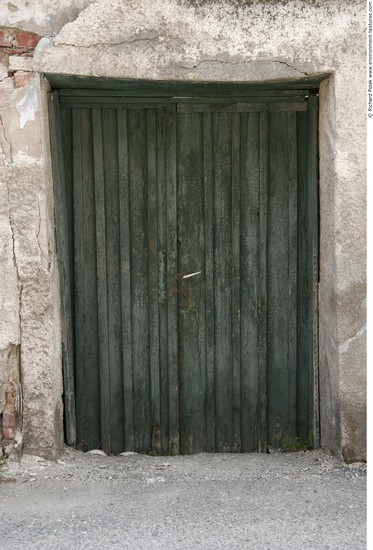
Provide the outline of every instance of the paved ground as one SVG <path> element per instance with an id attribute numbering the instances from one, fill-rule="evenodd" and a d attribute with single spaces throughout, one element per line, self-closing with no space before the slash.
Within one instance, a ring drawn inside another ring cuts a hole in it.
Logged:
<path id="1" fill-rule="evenodd" d="M 174 457 L 126 456 L 110 457 L 80 453 L 67 448 L 59 462 L 48 462 L 36 457 L 24 456 L 20 463 L 7 464 L 0 469 L 0 547 L 23 549 L 181 549 L 284 549 L 315 549 L 362 550 L 366 548 L 366 468 L 362 465 L 347 466 L 339 464 L 331 457 L 321 451 L 267 454 L 215 455 L 204 454 Z"/>

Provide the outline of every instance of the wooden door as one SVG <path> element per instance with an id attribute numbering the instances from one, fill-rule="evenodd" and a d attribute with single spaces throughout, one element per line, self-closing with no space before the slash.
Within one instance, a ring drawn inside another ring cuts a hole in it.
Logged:
<path id="1" fill-rule="evenodd" d="M 70 317 L 70 354 L 73 358 L 77 447 L 85 449 L 100 447 L 113 454 L 126 450 L 163 453 L 266 451 L 268 445 L 276 447 L 306 443 L 314 433 L 315 288 L 317 278 L 316 97 L 305 98 L 292 94 L 284 100 L 267 96 L 262 102 L 236 100 L 142 103 L 123 98 L 114 102 L 61 97 L 60 115 L 64 158 L 62 183 L 64 202 L 62 239 L 69 275 L 65 291 Z"/>

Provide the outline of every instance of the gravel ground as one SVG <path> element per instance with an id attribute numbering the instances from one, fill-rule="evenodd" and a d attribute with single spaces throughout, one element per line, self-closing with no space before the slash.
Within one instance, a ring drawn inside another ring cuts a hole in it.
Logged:
<path id="1" fill-rule="evenodd" d="M 0 544 L 3 548 L 32 549 L 94 549 L 98 548 L 145 549 L 298 549 L 316 549 L 361 550 L 366 548 L 366 469 L 364 464 L 343 465 L 321 450 L 295 453 L 253 454 L 205 454 L 171 457 L 153 457 L 142 455 L 107 456 L 83 453 L 67 448 L 60 460 L 53 462 L 25 454 L 20 462 L 10 462 L 0 468 Z"/>

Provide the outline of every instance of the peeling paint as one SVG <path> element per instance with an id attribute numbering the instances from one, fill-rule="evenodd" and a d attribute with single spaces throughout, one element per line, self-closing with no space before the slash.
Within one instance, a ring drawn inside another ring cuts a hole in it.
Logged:
<path id="1" fill-rule="evenodd" d="M 20 290 L 14 247 L 15 246 L 9 199 L 9 180 L 5 177 L 3 181 L 0 181 L 0 286 L 0 386 L 9 377 L 13 377 L 8 355 L 2 355 L 4 351 L 10 344 L 19 345 L 20 341 L 19 311 L 20 297 Z"/>
<path id="2" fill-rule="evenodd" d="M 9 227 L 10 227 L 12 243 L 13 261 L 15 271 L 17 280 L 18 292 L 18 305 L 19 327 L 19 338 L 21 342 L 22 336 L 21 332 L 22 322 L 21 314 L 22 308 L 22 299 L 23 285 L 21 284 L 20 277 L 19 268 L 16 255 L 16 242 L 14 230 L 14 224 L 12 214 L 11 202 L 10 195 L 10 189 L 9 182 L 7 182 L 8 201 L 9 211 Z"/>
<path id="3" fill-rule="evenodd" d="M 28 121 L 31 121 L 35 119 L 35 115 L 39 107 L 40 101 L 39 102 L 40 92 L 40 84 L 39 75 L 34 75 L 32 83 L 28 91 L 24 97 L 17 103 L 16 107 L 18 112 L 20 116 L 20 128 L 23 129 Z"/>
<path id="4" fill-rule="evenodd" d="M 2 116 L 0 111 L 0 145 L 4 156 L 9 159 L 10 163 L 14 162 L 13 161 L 12 149 L 12 145 L 10 141 L 8 139 L 6 133 L 5 126 L 3 122 Z"/>
<path id="5" fill-rule="evenodd" d="M 345 341 L 340 347 L 340 352 L 342 353 L 346 353 L 348 350 L 351 343 L 359 338 L 365 334 L 366 330 L 366 326 L 364 326 L 352 337 Z"/>
<path id="6" fill-rule="evenodd" d="M 60 30 L 66 23 L 75 19 L 83 8 L 93 0 L 35 0 L 31 1 L 27 0 L 13 0 L 13 2 L 0 2 L 0 24 L 16 26 L 42 33 L 49 34 L 54 34 Z"/>
<path id="7" fill-rule="evenodd" d="M 51 253 L 49 247 L 47 231 L 46 205 L 44 200 L 38 200 L 38 206 L 39 222 L 38 224 L 36 237 L 41 257 L 44 261 L 48 272 L 50 271 L 51 263 Z"/>
<path id="8" fill-rule="evenodd" d="M 42 56 L 45 51 L 53 45 L 53 43 L 51 39 L 47 37 L 43 37 L 39 42 L 36 48 L 35 49 L 33 59 L 34 57 L 34 61 L 36 61 Z"/>
<path id="9" fill-rule="evenodd" d="M 40 160 L 36 158 L 29 155 L 22 151 L 18 151 L 14 156 L 13 154 L 13 160 L 15 164 L 30 164 L 34 165 L 36 164 L 40 164 Z"/>
<path id="10" fill-rule="evenodd" d="M 20 350 L 19 345 L 10 344 L 4 349 L 0 349 L 0 446 L 1 444 L 0 455 L 6 449 L 7 455 L 14 449 L 14 440 L 22 422 L 22 395 L 20 383 L 20 361 L 19 363 Z"/>

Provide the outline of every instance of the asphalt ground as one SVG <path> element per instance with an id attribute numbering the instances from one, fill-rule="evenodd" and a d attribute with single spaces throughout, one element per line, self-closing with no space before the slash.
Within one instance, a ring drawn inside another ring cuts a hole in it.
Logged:
<path id="1" fill-rule="evenodd" d="M 302 452 L 263 454 L 205 454 L 155 457 L 142 455 L 108 456 L 81 453 L 67 448 L 59 461 L 46 461 L 38 457 L 24 455 L 20 462 L 11 461 L 0 468 L 0 547 L 7 549 L 192 549 L 312 549 L 361 550 L 367 548 L 366 527 L 366 468 L 364 464 L 344 465 L 321 450 Z"/>

